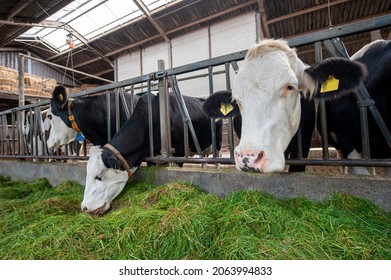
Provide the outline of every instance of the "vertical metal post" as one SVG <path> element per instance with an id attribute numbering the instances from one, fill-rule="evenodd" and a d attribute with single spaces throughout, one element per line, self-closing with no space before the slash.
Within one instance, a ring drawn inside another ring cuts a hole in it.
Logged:
<path id="1" fill-rule="evenodd" d="M 181 95 L 177 81 L 175 76 L 173 75 L 174 76 L 170 76 L 170 82 L 177 100 L 184 124 L 186 123 L 190 131 L 191 135 L 198 154 L 202 159 L 203 156 L 202 151 L 197 137 L 195 131 L 194 127 L 191 121 L 191 119 L 184 100 L 182 95 Z M 185 142 L 185 147 L 186 149 L 189 145 L 189 144 Z M 188 138 L 184 140 L 188 142 Z"/>
<path id="2" fill-rule="evenodd" d="M 115 91 L 115 107 L 116 125 L 116 131 L 117 133 L 121 126 L 120 123 L 120 103 L 119 88 L 116 88 Z"/>
<path id="3" fill-rule="evenodd" d="M 131 87 L 131 102 L 130 115 L 132 115 L 135 107 L 134 94 L 134 84 L 132 84 Z"/>
<path id="4" fill-rule="evenodd" d="M 228 117 L 228 125 L 227 130 L 229 147 L 230 151 L 230 158 L 233 159 L 234 157 L 234 143 L 233 124 L 233 120 L 231 116 L 229 119 Z M 226 84 L 226 88 L 227 90 L 231 90 L 230 73 L 230 64 L 228 61 L 226 64 L 225 62 L 225 66 Z"/>
<path id="5" fill-rule="evenodd" d="M 326 105 L 325 100 L 321 98 L 319 101 L 319 107 L 321 118 L 320 116 L 321 127 L 322 143 L 323 159 L 329 159 L 328 140 L 328 131 L 327 127 L 326 110 Z M 323 58 L 322 55 L 322 43 L 320 42 L 316 42 L 315 45 L 315 59 L 317 63 L 321 62 Z"/>
<path id="6" fill-rule="evenodd" d="M 18 58 L 18 82 L 19 102 L 19 107 L 23 106 L 25 105 L 24 86 L 24 74 L 25 60 L 24 56 L 19 55 Z M 19 127 L 19 134 L 21 149 L 19 153 L 24 154 L 25 149 L 24 148 L 24 132 L 23 134 L 24 128 L 24 118 L 25 116 L 24 111 L 19 111 L 19 119 L 18 123 Z"/>
<path id="7" fill-rule="evenodd" d="M 4 147 L 5 143 L 5 136 L 4 138 L 5 132 L 5 125 L 3 121 L 3 116 L 1 116 L 0 121 L 0 142 L 1 140 L 0 146 L 0 150 L 2 155 L 6 154 L 5 153 L 4 151 L 5 151 Z"/>
<path id="8" fill-rule="evenodd" d="M 24 86 L 24 75 L 25 61 L 25 57 L 20 55 L 18 57 L 18 79 L 19 85 L 18 89 L 19 95 L 19 107 L 23 106 L 25 105 Z M 24 113 L 23 114 L 24 116 Z"/>
<path id="9" fill-rule="evenodd" d="M 163 157 L 168 157 L 170 153 L 168 146 L 169 146 L 169 123 L 169 118 L 167 118 L 167 109 L 169 102 L 169 95 L 167 90 L 165 78 L 163 74 L 158 76 L 159 80 L 158 86 L 159 92 L 159 105 L 160 123 L 161 145 L 161 150 L 160 152 Z M 158 72 L 162 73 L 165 69 L 165 65 L 164 60 L 158 60 Z"/>
<path id="10" fill-rule="evenodd" d="M 148 117 L 149 139 L 150 157 L 153 157 L 154 155 L 154 150 L 153 131 L 153 117 L 151 95 L 151 82 L 149 79 L 147 82 L 147 97 L 148 107 L 147 105 L 148 111 Z"/>
<path id="11" fill-rule="evenodd" d="M 108 143 L 111 139 L 111 111 L 110 92 L 107 91 L 106 93 L 106 97 L 107 115 L 107 135 Z"/>
<path id="12" fill-rule="evenodd" d="M 133 97 L 133 93 L 131 93 L 131 101 L 130 108 L 129 108 L 124 95 L 125 94 L 124 89 L 125 88 L 121 88 L 120 91 L 120 95 L 123 107 L 125 112 L 126 118 L 128 120 L 133 112 L 133 103 L 134 101 Z M 131 109 L 131 113 L 130 111 Z"/>
<path id="13" fill-rule="evenodd" d="M 215 118 L 211 118 L 211 128 L 212 140 L 212 144 L 213 158 L 216 158 L 217 156 L 217 142 L 216 127 Z M 213 82 L 213 68 L 211 65 L 209 68 L 208 66 L 208 71 L 209 89 L 209 95 L 212 95 L 214 91 Z"/>
<path id="14" fill-rule="evenodd" d="M 15 129 L 16 131 L 15 127 L 16 123 L 15 125 L 15 113 L 13 112 L 11 113 L 11 117 L 12 133 L 12 155 L 15 155 L 15 142 L 16 144 L 15 135 Z"/>

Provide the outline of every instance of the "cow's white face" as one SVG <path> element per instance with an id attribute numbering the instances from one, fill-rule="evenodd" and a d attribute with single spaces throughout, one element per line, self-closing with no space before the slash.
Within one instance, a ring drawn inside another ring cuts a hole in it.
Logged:
<path id="1" fill-rule="evenodd" d="M 95 146 L 90 149 L 90 156 L 87 165 L 87 170 L 86 183 L 83 201 L 80 208 L 85 212 L 92 214 L 102 214 L 109 210 L 111 202 L 121 193 L 128 180 L 128 172 L 106 167 L 103 162 L 102 157 L 102 150 L 97 146 Z M 132 172 L 136 171 L 137 168 L 133 168 Z"/>
<path id="2" fill-rule="evenodd" d="M 270 172 L 283 171 L 285 163 L 284 152 L 299 126 L 301 113 L 299 87 L 299 77 L 304 69 L 303 63 L 298 59 L 294 50 L 271 46 L 263 49 L 250 49 L 248 53 L 243 67 L 235 78 L 232 90 L 232 96 L 238 104 L 242 115 L 242 133 L 239 145 L 235 149 L 235 160 L 237 169 L 247 171 Z"/>
<path id="3" fill-rule="evenodd" d="M 61 117 L 57 116 L 53 114 L 50 108 L 49 109 L 47 115 L 47 117 L 50 121 L 50 126 L 51 128 L 49 138 L 47 142 L 48 147 L 51 149 L 58 149 L 67 144 L 68 144 L 76 139 L 77 132 L 73 129 L 67 126 L 61 118 Z"/>

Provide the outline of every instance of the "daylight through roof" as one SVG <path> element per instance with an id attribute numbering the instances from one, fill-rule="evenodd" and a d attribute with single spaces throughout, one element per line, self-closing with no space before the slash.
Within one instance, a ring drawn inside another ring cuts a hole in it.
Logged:
<path id="1" fill-rule="evenodd" d="M 145 15 L 135 2 L 140 2 L 150 11 L 152 11 L 173 1 L 174 0 L 139 0 L 135 1 L 131 0 L 76 0 L 65 7 L 42 22 L 42 26 L 32 28 L 17 38 L 17 40 L 28 44 L 29 41 L 40 40 L 54 51 L 59 53 L 67 50 L 71 46 L 73 47 L 101 36 L 113 29 L 118 27 L 136 18 Z"/>

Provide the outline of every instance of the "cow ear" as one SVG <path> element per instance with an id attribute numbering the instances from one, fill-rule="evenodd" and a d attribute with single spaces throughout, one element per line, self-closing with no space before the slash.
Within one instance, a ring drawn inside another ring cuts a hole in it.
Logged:
<path id="1" fill-rule="evenodd" d="M 341 96 L 345 93 L 352 91 L 359 87 L 367 75 L 367 69 L 362 63 L 343 58 L 328 58 L 319 63 L 307 68 L 304 72 L 301 78 L 301 87 L 307 90 L 317 98 L 328 98 L 336 96 Z"/>
<path id="2" fill-rule="evenodd" d="M 65 106 L 67 102 L 67 95 L 65 87 L 61 86 L 56 86 L 54 90 L 53 89 L 51 104 L 55 109 L 63 109 Z"/>
<path id="3" fill-rule="evenodd" d="M 240 113 L 238 105 L 235 100 L 232 99 L 232 93 L 229 91 L 220 91 L 213 94 L 207 98 L 203 104 L 203 110 L 209 117 L 218 118 L 225 118 L 232 117 Z"/>

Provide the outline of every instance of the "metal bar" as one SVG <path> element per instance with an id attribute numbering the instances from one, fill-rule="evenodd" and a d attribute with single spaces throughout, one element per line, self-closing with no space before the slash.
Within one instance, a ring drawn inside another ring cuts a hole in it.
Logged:
<path id="1" fill-rule="evenodd" d="M 117 133 L 121 126 L 120 121 L 120 100 L 119 92 L 120 88 L 117 88 L 115 91 L 115 105 L 116 127 L 116 131 Z"/>
<path id="2" fill-rule="evenodd" d="M 160 139 L 161 149 L 160 151 L 161 155 L 168 157 L 170 153 L 170 150 L 166 147 L 168 147 L 168 136 L 170 133 L 168 128 L 167 111 L 166 113 L 167 107 L 167 105 L 169 98 L 168 94 L 167 89 L 164 82 L 164 75 L 160 75 L 159 79 L 159 83 L 158 87 L 159 91 L 159 110 L 160 118 L 159 116 L 160 122 L 160 133 L 161 137 Z M 165 65 L 164 60 L 158 60 L 158 72 L 162 73 L 165 69 Z"/>
<path id="3" fill-rule="evenodd" d="M 216 156 L 217 158 L 217 140 L 216 127 L 216 123 L 214 118 L 211 118 L 211 125 L 212 143 L 212 149 L 214 159 Z M 213 90 L 213 67 L 208 67 L 208 72 L 209 90 L 209 95 L 212 95 L 214 91 Z"/>
<path id="4" fill-rule="evenodd" d="M 153 130 L 153 114 L 152 107 L 151 94 L 152 96 L 151 89 L 151 81 L 147 81 L 147 97 L 148 107 L 147 105 L 148 111 L 148 119 L 149 137 L 149 143 L 150 153 L 150 157 L 153 157 L 154 153 L 154 149 Z"/>
<path id="5" fill-rule="evenodd" d="M 233 118 L 231 117 L 227 119 L 228 123 L 227 130 L 229 147 L 230 149 L 230 158 L 234 158 L 234 142 L 233 123 Z M 226 88 L 227 90 L 231 90 L 230 73 L 230 63 L 225 63 L 225 67 L 226 83 Z"/>
<path id="6" fill-rule="evenodd" d="M 44 125 L 43 126 L 42 112 L 40 107 L 36 107 L 37 109 L 36 115 L 38 124 L 39 134 L 41 137 L 41 145 L 42 152 L 44 155 L 48 155 L 49 154 L 47 145 L 46 140 L 46 135 Z"/>
<path id="7" fill-rule="evenodd" d="M 129 119 L 131 115 L 129 108 L 124 95 L 125 94 L 124 89 L 125 88 L 120 88 L 120 96 L 121 100 L 125 113 L 127 119 Z M 132 111 L 133 114 L 133 94 L 131 94 L 131 104 L 130 108 Z"/>
<path id="8" fill-rule="evenodd" d="M 1 116 L 0 121 L 0 127 L 1 125 L 0 134 L 0 142 L 1 140 L 0 146 L 1 154 L 5 154 L 5 146 L 4 148 L 5 143 L 5 139 L 4 134 L 5 136 L 5 130 L 6 128 L 4 124 L 4 121 L 3 121 L 6 116 Z"/>
<path id="9" fill-rule="evenodd" d="M 113 81 L 102 78 L 94 75 L 90 74 L 77 70 L 60 65 L 41 59 L 27 55 L 23 54 L 19 54 L 19 56 L 34 60 L 40 62 L 44 64 L 47 64 L 51 66 L 70 71 L 90 77 L 106 82 L 111 83 L 113 83 Z"/>
<path id="10" fill-rule="evenodd" d="M 367 32 L 391 26 L 391 14 L 386 15 L 359 22 L 356 22 L 332 28 L 328 28 L 324 30 L 311 33 L 298 37 L 288 39 L 288 44 L 295 47 L 303 45 L 309 44 L 328 39 L 349 35 L 353 35 L 358 33 Z"/>
<path id="11" fill-rule="evenodd" d="M 12 150 L 10 138 L 8 127 L 8 122 L 5 116 L 4 116 L 6 127 L 6 137 L 5 137 L 7 145 L 7 152 L 8 154 L 12 154 Z"/>
<path id="12" fill-rule="evenodd" d="M 287 159 L 285 164 L 289 165 L 293 164 L 300 165 L 328 166 L 363 166 L 386 167 L 391 167 L 391 161 L 387 160 L 377 160 L 373 159 L 363 160 L 335 160 L 313 159 Z M 235 164 L 234 159 L 228 158 L 197 158 L 191 157 L 187 158 L 181 157 L 169 157 L 171 158 L 162 157 L 156 156 L 158 157 L 150 157 L 146 158 L 146 161 L 153 161 L 165 163 L 169 162 L 184 163 L 199 163 L 197 164 L 210 163 Z"/>
<path id="13" fill-rule="evenodd" d="M 322 139 L 322 145 L 323 159 L 329 159 L 329 152 L 328 147 L 329 147 L 327 122 L 326 109 L 326 102 L 322 97 L 319 101 L 319 105 L 318 110 L 320 110 L 320 117 L 321 131 L 320 131 Z M 316 62 L 320 63 L 323 59 L 322 52 L 322 43 L 317 41 L 314 45 L 315 49 L 315 58 Z"/>
<path id="14" fill-rule="evenodd" d="M 178 84 L 175 76 L 169 76 L 171 85 L 178 102 L 179 107 L 182 115 L 183 121 L 185 123 L 187 123 L 191 136 L 192 136 L 193 142 L 196 148 L 197 154 L 201 157 L 203 157 L 202 151 L 196 134 L 193 125 L 188 111 L 184 100 L 182 95 L 180 92 Z"/>
<path id="15" fill-rule="evenodd" d="M 17 144 L 16 140 L 15 139 L 15 129 L 16 131 L 15 126 L 16 126 L 15 119 L 15 113 L 13 112 L 11 113 L 11 117 L 12 133 L 12 145 L 13 151 L 12 149 L 12 154 L 15 155 L 15 144 Z"/>
<path id="16" fill-rule="evenodd" d="M 108 90 L 106 93 L 106 100 L 107 118 L 106 122 L 107 126 L 107 141 L 109 142 L 111 139 L 111 106 L 110 93 Z"/>

